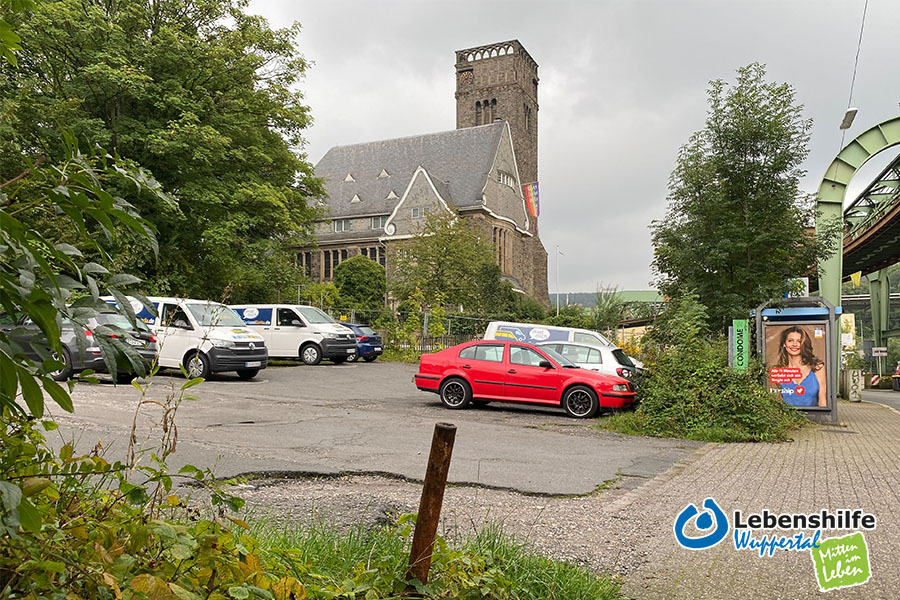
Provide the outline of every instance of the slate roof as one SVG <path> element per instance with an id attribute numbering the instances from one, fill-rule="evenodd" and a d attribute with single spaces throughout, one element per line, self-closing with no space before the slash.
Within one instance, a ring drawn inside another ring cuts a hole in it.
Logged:
<path id="1" fill-rule="evenodd" d="M 421 165 L 426 169 L 443 197 L 446 190 L 450 195 L 444 199 L 459 208 L 482 205 L 482 192 L 506 124 L 499 122 L 488 125 L 367 143 L 332 147 L 315 166 L 316 176 L 324 178 L 327 194 L 328 215 L 331 219 L 376 214 L 390 214 L 406 189 L 415 170 Z M 392 190 L 399 198 L 389 200 L 385 199 Z M 383 169 L 391 176 L 378 178 Z M 355 195 L 360 197 L 360 202 L 350 203 Z M 349 172 L 355 181 L 345 181 Z"/>

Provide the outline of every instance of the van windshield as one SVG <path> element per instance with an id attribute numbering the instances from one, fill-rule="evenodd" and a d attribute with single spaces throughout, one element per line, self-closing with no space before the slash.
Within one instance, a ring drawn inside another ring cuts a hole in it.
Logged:
<path id="1" fill-rule="evenodd" d="M 305 306 L 297 306 L 296 309 L 304 318 L 309 324 L 332 324 L 336 322 L 333 319 L 318 308 Z"/>
<path id="2" fill-rule="evenodd" d="M 195 303 L 186 305 L 201 327 L 245 327 L 245 323 L 233 310 L 226 306 L 218 304 L 200 304 Z"/>

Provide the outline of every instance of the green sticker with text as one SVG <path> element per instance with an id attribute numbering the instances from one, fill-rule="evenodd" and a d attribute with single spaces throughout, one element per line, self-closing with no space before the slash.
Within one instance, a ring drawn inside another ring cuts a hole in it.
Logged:
<path id="1" fill-rule="evenodd" d="M 822 591 L 826 591 L 859 585 L 866 583 L 871 575 L 869 557 L 866 542 L 862 532 L 858 532 L 842 537 L 825 539 L 821 541 L 818 548 L 812 548 L 811 552 L 819 587 Z"/>

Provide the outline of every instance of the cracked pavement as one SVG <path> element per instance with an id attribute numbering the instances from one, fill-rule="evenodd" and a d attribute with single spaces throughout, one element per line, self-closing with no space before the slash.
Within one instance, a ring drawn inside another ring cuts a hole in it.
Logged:
<path id="1" fill-rule="evenodd" d="M 187 391 L 198 399 L 183 401 L 177 413 L 178 450 L 168 461 L 171 471 L 185 464 L 211 468 L 218 477 L 227 478 L 241 474 L 274 472 L 330 475 L 384 473 L 413 481 L 423 478 L 435 422 L 450 422 L 458 427 L 449 478 L 450 482 L 543 495 L 585 495 L 613 479 L 654 477 L 701 445 L 690 441 L 627 437 L 594 429 L 590 422 L 570 420 L 559 408 L 497 404 L 455 412 L 443 408 L 436 395 L 418 391 L 411 380 L 417 366 L 377 361 L 357 364 L 270 367 L 248 383 L 230 374 L 221 374 Z M 131 386 L 116 386 L 105 382 L 98 384 L 77 383 L 73 396 L 77 412 L 72 415 L 55 411 L 61 434 L 48 436 L 57 446 L 74 437 L 78 449 L 85 452 L 101 440 L 113 459 L 123 457 L 140 392 Z M 162 410 L 154 404 L 143 404 L 138 421 L 138 437 L 149 449 L 160 436 L 151 429 Z M 184 380 L 174 372 L 157 376 L 150 385 L 147 399 L 162 401 L 169 394 L 176 394 Z"/>

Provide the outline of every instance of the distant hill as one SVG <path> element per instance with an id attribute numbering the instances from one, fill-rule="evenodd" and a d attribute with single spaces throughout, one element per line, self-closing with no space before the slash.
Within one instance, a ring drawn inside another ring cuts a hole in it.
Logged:
<path id="1" fill-rule="evenodd" d="M 567 294 L 560 292 L 560 306 L 571 305 L 580 305 L 586 307 L 593 307 L 596 303 L 596 292 L 571 292 Z M 619 290 L 618 292 L 627 298 L 628 301 L 642 301 L 646 302 L 663 301 L 657 290 Z M 556 294 L 550 293 L 551 306 L 556 307 Z"/>

